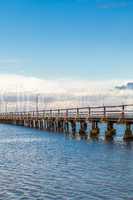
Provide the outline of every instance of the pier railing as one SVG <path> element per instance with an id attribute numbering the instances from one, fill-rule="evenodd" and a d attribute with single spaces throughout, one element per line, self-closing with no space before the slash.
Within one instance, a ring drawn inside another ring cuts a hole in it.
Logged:
<path id="1" fill-rule="evenodd" d="M 126 105 L 108 106 L 90 107 L 73 108 L 63 109 L 44 110 L 35 111 L 17 112 L 12 112 L 0 113 L 0 118 L 3 119 L 8 119 L 6 118 L 13 119 L 22 119 L 39 118 L 37 119 L 44 118 L 61 118 L 65 119 L 70 118 L 78 118 L 82 119 L 87 118 L 105 118 L 128 119 L 133 120 L 133 104 L 129 104 L 131 105 Z"/>

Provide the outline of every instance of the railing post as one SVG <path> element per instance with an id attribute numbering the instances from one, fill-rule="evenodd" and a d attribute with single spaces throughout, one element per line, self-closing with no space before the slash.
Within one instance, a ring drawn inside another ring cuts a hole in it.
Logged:
<path id="1" fill-rule="evenodd" d="M 89 118 L 91 115 L 91 107 L 89 107 Z"/>
<path id="2" fill-rule="evenodd" d="M 122 104 L 122 118 L 124 118 L 125 108 L 124 104 L 123 106 Z"/>
<path id="3" fill-rule="evenodd" d="M 66 111 L 66 120 L 68 117 L 68 108 Z"/>
<path id="4" fill-rule="evenodd" d="M 38 118 L 38 111 L 36 111 L 36 121 Z"/>
<path id="5" fill-rule="evenodd" d="M 52 118 L 52 110 L 50 110 L 50 118 Z"/>
<path id="6" fill-rule="evenodd" d="M 76 118 L 79 118 L 79 108 L 77 108 Z"/>
<path id="7" fill-rule="evenodd" d="M 58 108 L 58 119 L 60 116 L 60 110 Z"/>
<path id="8" fill-rule="evenodd" d="M 45 111 L 43 111 L 43 120 L 46 116 L 45 115 Z"/>
<path id="9" fill-rule="evenodd" d="M 106 117 L 106 107 L 104 105 L 103 109 L 104 107 L 104 117 Z"/>

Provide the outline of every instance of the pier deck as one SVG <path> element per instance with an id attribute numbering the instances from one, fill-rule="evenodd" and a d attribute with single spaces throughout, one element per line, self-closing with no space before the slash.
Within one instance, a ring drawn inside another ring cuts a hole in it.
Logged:
<path id="1" fill-rule="evenodd" d="M 65 132 L 70 133 L 70 131 L 73 135 L 77 134 L 77 123 L 81 124 L 80 125 L 80 128 L 78 133 L 82 136 L 86 136 L 89 134 L 90 137 L 98 137 L 98 136 L 100 132 L 98 124 L 101 123 L 106 123 L 107 125 L 107 129 L 105 133 L 105 138 L 108 139 L 112 139 L 113 137 L 116 133 L 116 131 L 113 126 L 115 124 L 125 124 L 125 131 L 123 137 L 124 139 L 133 140 L 133 136 L 131 128 L 131 126 L 133 123 L 133 105 L 131 104 L 129 105 L 108 106 L 90 107 L 74 108 L 66 109 L 44 110 L 35 111 L 19 112 L 14 112 L 0 113 L 0 122 L 2 123 L 6 123 L 20 125 L 32 128 L 37 128 L 55 132 L 57 131 L 60 132 Z M 88 122 L 92 124 L 92 128 L 90 132 L 91 133 L 87 133 Z"/>

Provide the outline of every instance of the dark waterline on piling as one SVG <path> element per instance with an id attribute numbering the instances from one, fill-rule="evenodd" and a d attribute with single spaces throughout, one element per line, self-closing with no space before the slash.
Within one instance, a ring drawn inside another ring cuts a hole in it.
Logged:
<path id="1" fill-rule="evenodd" d="M 122 139 L 123 131 L 123 126 L 117 126 L 117 135 L 114 143 L 105 143 L 102 139 L 105 127 L 101 127 L 100 140 L 98 141 L 86 141 L 84 140 L 78 141 L 62 134 L 54 133 L 50 133 L 42 131 L 9 125 L 0 125 L 0 198 L 10 200 L 12 199 L 17 200 L 21 199 L 44 200 L 58 199 L 62 200 L 71 199 L 77 200 L 80 199 L 94 199 L 98 200 L 107 199 L 113 200 L 128 199 L 133 199 L 133 162 L 132 157 L 133 143 L 124 143 Z"/>

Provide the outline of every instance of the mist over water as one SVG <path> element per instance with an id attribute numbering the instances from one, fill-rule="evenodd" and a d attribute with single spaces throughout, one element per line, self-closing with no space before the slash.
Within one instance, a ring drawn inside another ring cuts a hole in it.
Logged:
<path id="1" fill-rule="evenodd" d="M 112 200 L 129 200 L 133 199 L 133 158 L 132 160 L 133 143 L 122 143 L 122 137 L 124 131 L 123 127 L 117 125 L 117 135 L 113 143 L 108 143 L 104 142 L 103 137 L 105 125 L 101 125 L 101 135 L 99 141 L 93 141 L 77 140 L 59 133 L 53 133 L 9 125 L 1 125 L 0 126 L 0 199 L 9 200 L 26 200 L 30 199 L 35 200 L 49 200 L 53 199 L 64 200 L 101 200 L 105 199 Z"/>

